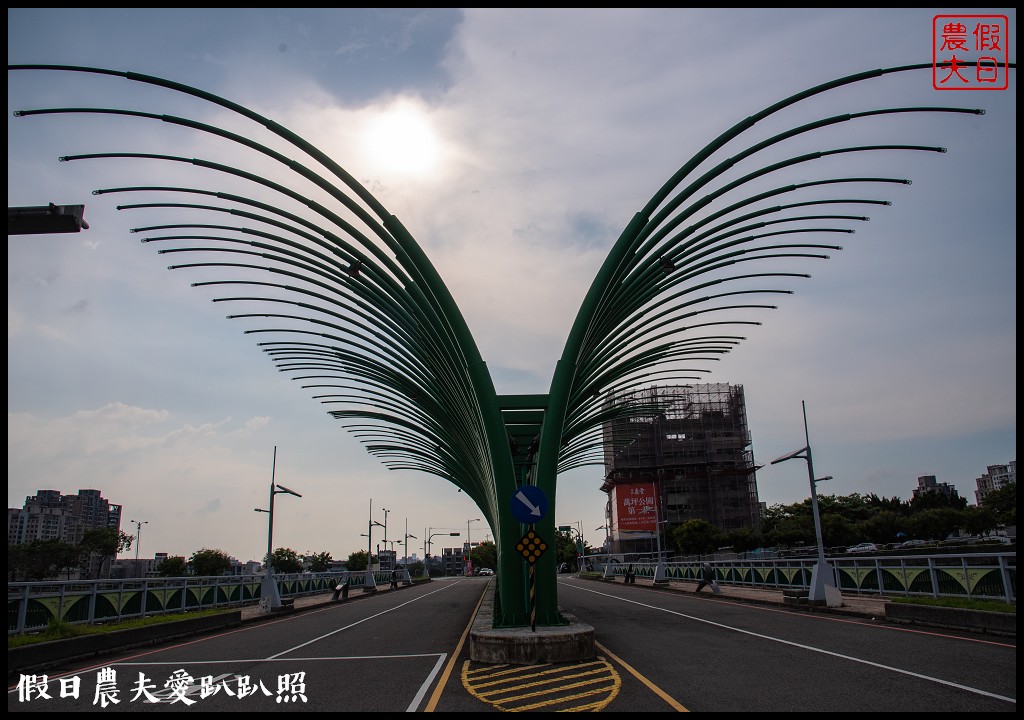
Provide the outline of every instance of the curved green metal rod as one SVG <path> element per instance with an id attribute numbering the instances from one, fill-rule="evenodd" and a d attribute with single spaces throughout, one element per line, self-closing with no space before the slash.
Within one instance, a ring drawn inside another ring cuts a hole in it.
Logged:
<path id="1" fill-rule="evenodd" d="M 506 439 L 498 410 L 496 393 L 463 318 L 443 283 L 420 249 L 393 215 L 388 215 L 381 204 L 351 176 L 321 151 L 282 126 L 244 107 L 209 93 L 181 84 L 150 76 L 77 66 L 43 65 L 8 66 L 12 69 L 57 70 L 126 77 L 130 80 L 153 84 L 204 99 L 252 119 L 299 148 L 318 161 L 349 187 L 379 216 L 411 260 L 407 270 L 411 275 L 422 279 L 430 297 L 450 324 L 449 328 L 457 339 L 456 344 L 466 352 L 467 364 L 482 414 L 481 421 L 495 461 L 492 471 L 506 481 L 500 484 L 507 486 L 509 480 L 514 481 Z M 497 530 L 492 504 L 487 508 L 481 508 L 489 517 L 492 527 Z M 545 610 L 545 622 L 555 623 L 559 618 L 551 616 L 550 610 Z M 517 591 L 523 591 L 522 581 L 515 583 Z"/>
<path id="2" fill-rule="evenodd" d="M 590 352 L 595 359 L 605 354 L 613 344 L 623 339 L 632 327 L 644 327 L 640 334 L 648 333 L 665 324 L 662 320 L 678 309 L 703 302 L 730 296 L 750 294 L 793 294 L 792 290 L 773 288 L 760 288 L 730 291 L 705 295 L 699 298 L 678 302 L 686 296 L 712 285 L 737 279 L 733 277 L 710 283 L 704 283 L 687 287 L 680 291 L 664 297 L 657 297 L 657 303 L 646 303 L 623 321 L 618 327 L 609 332 L 604 341 Z M 798 276 L 794 272 L 780 275 Z M 810 277 L 805 274 L 800 274 L 799 277 Z M 759 275 L 771 275 L 769 272 Z M 746 277 L 755 276 L 759 274 L 752 274 Z"/>
<path id="3" fill-rule="evenodd" d="M 254 244 L 250 241 L 243 241 L 249 244 Z M 222 251 L 224 250 L 218 248 L 217 251 Z M 341 277 L 344 279 L 343 273 L 342 276 L 338 276 L 336 277 Z M 280 260 L 282 259 L 280 258 L 275 258 Z M 218 239 L 221 240 L 227 240 L 225 239 Z"/>
<path id="4" fill-rule="evenodd" d="M 301 330 L 285 328 L 279 329 L 251 330 L 246 333 L 274 332 L 306 334 L 316 335 L 336 340 L 344 343 L 346 339 L 324 333 L 318 333 L 307 330 Z M 379 370 L 388 367 L 375 362 L 368 358 L 356 355 L 352 355 L 348 357 L 350 362 L 357 361 L 364 364 L 371 364 Z M 359 374 L 354 367 L 350 366 L 345 371 L 350 374 Z M 450 404 L 458 410 L 462 407 L 457 404 Z M 389 377 L 386 375 L 377 374 L 377 377 Z M 337 413 L 330 413 L 336 417 Z M 452 420 L 450 424 L 456 424 Z M 392 387 L 396 387 L 393 382 Z M 478 448 L 478 455 L 480 450 Z"/>
<path id="5" fill-rule="evenodd" d="M 322 252 L 318 248 L 322 247 L 327 248 L 322 241 L 316 242 L 313 247 L 277 234 L 245 227 L 215 224 L 179 223 L 130 228 L 130 233 L 144 233 L 175 229 L 215 229 L 263 238 L 274 243 L 261 243 L 249 240 L 232 239 L 231 242 L 247 242 L 255 246 L 287 253 L 294 257 L 304 257 L 308 254 L 325 265 L 335 267 L 342 272 L 333 276 L 342 279 L 342 285 L 349 287 L 359 287 L 371 284 L 385 294 L 391 294 L 398 299 L 406 297 L 393 278 L 379 271 L 377 267 L 356 255 L 352 255 L 336 247 L 330 248 L 330 252 Z M 218 236 L 163 236 L 154 238 L 143 238 L 142 243 L 170 239 L 187 239 L 191 237 L 227 240 Z M 359 273 L 366 280 L 362 283 L 355 283 L 352 279 L 352 268 L 357 262 L 361 269 Z M 289 249 L 283 251 L 278 245 Z M 347 264 L 341 266 L 339 259 Z"/>
<path id="6" fill-rule="evenodd" d="M 742 249 L 731 252 L 722 252 L 699 263 L 695 263 L 697 267 L 709 266 L 741 255 L 772 250 L 795 249 L 841 249 L 841 247 L 821 244 L 778 244 L 746 249 Z M 595 360 L 592 352 L 588 359 L 577 364 L 577 373 L 578 383 L 583 386 L 591 384 L 589 365 Z M 804 256 L 824 259 L 829 256 L 788 253 L 784 255 L 788 257 Z M 764 259 L 770 255 L 758 255 L 746 259 Z M 621 348 L 613 346 L 610 351 L 621 352 Z M 632 342 L 632 338 L 627 337 L 624 342 Z M 781 254 L 775 253 L 770 256 L 776 257 Z M 607 350 L 602 355 L 607 356 Z M 700 258 L 694 258 L 695 262 Z"/>
<path id="7" fill-rule="evenodd" d="M 9 69 L 42 69 L 92 73 L 125 77 L 132 80 L 153 84 L 195 96 L 229 109 L 255 121 L 301 149 L 319 162 L 347 185 L 382 219 L 401 247 L 398 255 L 410 250 L 411 261 L 406 267 L 412 276 L 422 279 L 457 339 L 456 345 L 467 352 L 467 364 L 476 395 L 474 399 L 483 403 L 481 421 L 491 446 L 492 456 L 495 460 L 492 470 L 507 480 L 511 472 L 510 459 L 497 453 L 502 446 L 507 457 L 508 451 L 498 411 L 496 393 L 463 318 L 443 283 L 420 249 L 393 215 L 388 215 L 381 204 L 351 176 L 321 151 L 285 128 L 237 104 L 188 86 L 149 76 L 76 66 L 38 65 L 26 66 L 9 66 Z M 496 433 L 500 429 L 502 443 L 497 443 Z M 489 518 L 493 528 L 495 518 Z M 517 589 L 521 590 L 521 583 L 516 583 Z"/>
<path id="8" fill-rule="evenodd" d="M 234 202 L 243 202 L 247 204 L 263 208 L 289 217 L 295 221 L 306 223 L 303 219 L 293 215 L 240 196 L 231 196 L 227 194 L 206 192 L 206 190 L 198 190 L 191 188 L 146 187 L 142 188 L 119 188 L 116 190 L 106 190 L 106 192 L 123 192 L 130 189 L 163 189 L 180 190 L 180 192 L 190 192 L 214 195 L 218 197 L 225 198 Z M 277 225 L 284 225 L 266 217 L 231 209 L 227 210 L 220 208 L 211 208 L 211 206 L 201 206 L 199 207 L 252 217 L 261 221 L 267 221 Z M 338 244 L 348 248 L 354 253 L 357 253 L 360 262 L 367 262 L 365 268 L 372 270 L 373 264 L 368 262 L 366 256 L 362 255 L 354 248 L 350 246 L 342 240 L 332 235 L 331 238 Z M 406 300 L 403 303 L 407 307 L 415 311 L 415 307 L 412 302 L 406 299 L 407 296 L 397 291 L 397 286 L 392 286 L 392 291 L 391 296 L 399 300 Z M 431 333 L 426 336 L 429 341 L 436 346 L 434 339 L 435 335 Z M 381 315 L 382 319 L 385 325 L 390 324 L 385 315 Z M 302 232 L 286 225 L 285 227 L 297 232 Z M 147 204 L 146 206 L 152 206 L 165 205 L 167 204 Z M 396 307 L 392 306 L 391 311 L 400 311 Z M 402 314 L 406 313 L 407 309 L 399 309 Z M 308 227 L 317 228 L 317 227 L 308 222 Z M 414 320 L 411 325 L 420 325 Z M 315 241 L 319 239 L 311 238 Z M 185 206 L 188 207 L 197 207 L 195 206 Z"/>
<path id="9" fill-rule="evenodd" d="M 677 335 L 692 326 L 688 325 L 678 326 L 687 319 L 707 313 L 736 310 L 774 310 L 779 308 L 775 305 L 753 304 L 736 304 L 703 308 L 692 312 L 679 314 L 668 318 L 662 322 L 647 326 L 634 337 L 625 336 L 616 346 L 610 347 L 600 355 L 589 358 L 587 364 L 580 366 L 579 377 L 579 384 L 584 387 L 593 385 L 592 378 L 614 368 L 619 361 L 649 346 Z M 672 308 L 677 311 L 686 305 Z"/>
<path id="10" fill-rule="evenodd" d="M 894 151 L 901 150 L 944 153 L 945 149 L 940 147 L 911 145 L 872 145 L 870 146 L 855 146 L 808 153 L 777 162 L 749 173 L 707 194 L 687 208 L 683 216 L 690 216 L 706 205 L 747 183 L 775 172 L 814 160 L 851 153 L 879 151 Z M 622 282 L 615 283 L 612 295 L 603 301 L 612 304 L 620 288 L 629 285 L 628 276 Z M 636 266 L 637 255 L 632 255 L 633 260 L 626 263 L 620 268 L 621 272 L 631 273 Z"/>
<path id="11" fill-rule="evenodd" d="M 636 254 L 643 256 L 663 237 L 681 222 L 683 218 L 670 218 L 671 214 L 698 190 L 742 161 L 772 146 L 800 135 L 832 125 L 857 119 L 904 113 L 949 113 L 981 115 L 984 111 L 976 108 L 930 107 L 888 108 L 834 116 L 809 123 L 778 134 L 751 146 L 724 161 L 695 180 L 686 188 L 667 201 L 652 220 L 652 227 L 658 227 L 657 232 L 653 232 L 644 245 L 636 250 Z"/>
<path id="12" fill-rule="evenodd" d="M 314 203 L 303 198 L 289 189 L 260 177 L 232 167 L 216 163 L 207 163 L 206 161 L 194 160 L 172 156 L 157 156 L 149 154 L 119 153 L 112 153 L 108 154 L 96 154 L 84 156 L 65 156 L 64 160 L 114 156 L 119 157 L 146 157 L 153 159 L 176 160 L 180 162 L 188 162 L 238 176 L 271 188 L 304 204 L 328 219 L 333 221 L 333 214 L 321 205 Z M 438 327 L 438 331 L 441 335 L 440 328 L 448 325 L 447 320 Z M 455 343 L 450 345 L 457 354 L 459 349 Z"/>
<path id="13" fill-rule="evenodd" d="M 394 368 L 382 364 L 371 358 L 355 355 L 344 355 L 341 364 L 343 372 L 372 383 L 377 383 L 402 391 L 411 380 L 406 376 L 399 375 L 394 372 Z M 460 395 L 452 392 L 448 384 L 444 383 L 438 383 L 433 376 L 427 376 L 420 378 L 422 382 L 415 384 L 412 388 L 417 395 L 424 393 L 443 401 L 446 406 L 457 407 L 461 399 Z M 418 399 L 410 394 L 410 400 Z M 260 345 L 271 345 L 274 343 L 264 343 Z"/>
<path id="14" fill-rule="evenodd" d="M 710 371 L 706 369 L 671 366 L 662 370 L 639 373 L 635 371 L 622 381 L 613 382 L 609 386 L 606 395 L 620 393 L 628 389 L 650 383 L 660 376 L 660 382 L 682 382 L 686 383 L 699 380 L 701 376 Z M 587 402 L 579 404 L 572 414 L 568 415 L 566 421 L 567 435 L 574 437 L 593 431 L 599 431 L 610 411 L 606 408 L 604 400 L 595 398 Z M 615 408 L 614 413 L 629 416 L 642 413 L 642 407 L 629 406 L 625 408 Z M 686 357 L 687 362 L 699 360 L 716 361 L 720 358 L 694 358 Z M 696 372 L 702 375 L 680 375 L 684 372 Z M 724 355 L 729 350 L 721 350 Z M 672 362 L 670 357 L 666 362 Z"/>
<path id="15" fill-rule="evenodd" d="M 370 255 L 394 277 L 404 282 L 410 281 L 401 268 L 372 241 L 340 216 L 334 221 L 344 233 L 353 238 L 363 249 L 350 244 L 341 236 L 317 225 L 298 215 L 253 199 L 234 194 L 191 188 L 168 186 L 139 186 L 94 190 L 93 195 L 100 195 L 133 192 L 167 192 L 205 195 L 264 210 L 287 219 L 296 225 L 306 228 L 321 236 L 306 234 L 288 225 L 267 217 L 232 208 L 223 208 L 205 205 L 166 203 L 143 203 L 117 206 L 117 210 L 175 207 L 225 212 L 242 217 L 252 219 L 286 229 L 310 240 L 329 250 L 339 248 L 355 256 L 364 263 L 369 263 Z M 325 239 L 331 245 L 323 245 Z M 369 256 L 364 253 L 364 249 L 370 252 Z"/>
<path id="16" fill-rule="evenodd" d="M 580 351 L 592 329 L 592 323 L 600 308 L 616 293 L 623 283 L 612 282 L 622 266 L 629 268 L 628 251 L 653 226 L 647 220 L 653 207 L 661 204 L 657 193 L 645 210 L 637 215 L 613 247 L 586 297 L 574 324 L 552 381 L 547 420 L 553 420 L 552 427 L 562 428 L 568 410 L 568 400 L 576 381 Z M 541 450 L 538 456 L 537 477 L 548 477 L 555 471 L 565 436 L 563 432 L 550 429 L 547 421 L 541 439 Z M 750 174 L 706 196 L 701 207 L 746 182 L 779 169 L 824 156 L 818 152 L 778 163 Z M 675 184 L 688 174 L 691 168 L 703 161 L 703 157 L 731 138 L 730 133 L 737 133 L 750 125 L 741 124 L 709 145 L 673 177 L 663 190 L 667 196 L 667 187 Z M 851 148 L 844 148 L 826 154 L 856 151 Z M 880 149 L 884 146 L 867 146 L 859 149 Z M 777 110 L 785 105 L 776 105 Z"/>
<path id="17" fill-rule="evenodd" d="M 447 429 L 445 434 L 455 438 L 452 444 L 464 444 L 459 441 L 463 438 L 472 438 L 469 434 L 458 431 L 461 422 L 459 413 L 443 412 L 444 407 L 459 409 L 457 405 L 451 402 L 443 402 L 443 392 L 436 395 L 428 389 L 425 393 L 422 388 L 417 388 L 416 392 L 418 396 L 415 402 L 425 402 L 424 398 L 432 398 L 437 402 L 435 414 L 444 425 L 440 426 Z M 392 392 L 397 392 L 403 389 L 402 384 L 388 380 L 394 376 L 387 372 L 378 372 L 358 371 L 350 366 L 339 370 L 340 376 L 328 375 L 298 376 L 291 378 L 295 380 L 305 380 L 320 377 L 346 379 L 351 376 L 362 376 L 370 379 L 366 381 L 377 387 L 386 387 Z M 362 363 L 372 363 L 378 370 L 391 369 L 360 356 L 354 356 L 350 359 L 358 358 Z M 383 379 L 380 383 L 375 382 L 374 378 Z M 327 366 L 334 370 L 335 366 Z M 478 453 L 481 448 L 477 447 Z"/>
<path id="18" fill-rule="evenodd" d="M 904 184 L 909 184 L 909 180 L 889 178 L 838 178 L 813 181 L 780 187 L 742 200 L 717 213 L 711 215 L 674 236 L 673 241 L 678 244 L 687 236 L 703 225 L 711 222 L 728 213 L 767 198 L 812 187 L 853 182 Z M 618 296 L 623 292 L 621 281 L 617 286 L 606 291 L 604 300 L 596 304 L 590 330 L 582 342 L 580 354 L 588 354 L 593 343 L 600 341 L 601 332 L 600 328 L 606 328 L 617 320 L 621 321 L 623 313 L 631 306 Z M 715 193 L 706 195 L 693 206 L 687 209 L 680 217 L 689 217 L 724 194 L 726 187 Z M 616 268 L 609 270 L 609 274 L 622 275 L 634 264 L 623 262 Z M 702 233 L 699 237 L 706 237 L 707 233 Z"/>
<path id="19" fill-rule="evenodd" d="M 579 390 L 571 397 L 572 411 L 567 414 L 567 423 L 572 422 L 573 418 L 599 403 L 601 396 L 620 391 L 624 387 L 631 387 L 650 382 L 652 378 L 660 374 L 677 372 L 676 368 L 671 367 L 664 370 L 643 373 L 639 375 L 630 375 L 612 380 L 609 384 L 603 385 L 593 381 L 588 385 L 580 384 Z M 674 341 L 671 346 L 681 348 L 689 348 L 695 352 L 724 354 L 729 352 L 746 337 L 740 336 L 703 336 L 703 337 Z M 686 378 L 693 381 L 699 378 Z M 713 342 L 721 344 L 704 344 Z"/>
<path id="20" fill-rule="evenodd" d="M 159 250 L 160 254 L 169 254 L 195 252 L 209 252 L 230 253 L 250 255 L 279 262 L 303 269 L 310 270 L 310 266 L 277 256 L 230 248 L 178 248 Z M 343 315 L 311 304 L 281 299 L 263 298 L 246 298 L 253 300 L 264 300 L 268 302 L 288 302 L 292 304 L 343 319 L 354 324 L 382 340 L 390 337 L 377 332 Z M 195 239 L 204 236 L 169 236 L 161 238 L 148 238 L 143 242 L 171 239 Z M 251 245 L 259 246 L 259 243 L 232 239 L 206 236 L 206 239 L 224 240 L 226 242 L 238 242 Z M 190 264 L 172 265 L 171 269 L 180 269 L 195 266 Z M 225 301 L 221 298 L 214 298 L 214 302 Z M 401 341 L 403 335 L 396 335 Z M 408 349 L 408 343 L 402 346 Z"/>

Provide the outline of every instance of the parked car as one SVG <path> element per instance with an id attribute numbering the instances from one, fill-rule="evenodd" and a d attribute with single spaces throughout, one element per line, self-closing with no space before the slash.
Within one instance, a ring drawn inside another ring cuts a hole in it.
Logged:
<path id="1" fill-rule="evenodd" d="M 861 553 L 878 552 L 878 547 L 872 543 L 862 543 L 857 545 L 847 548 L 846 553 Z"/>
<path id="2" fill-rule="evenodd" d="M 906 541 L 902 543 L 897 547 L 900 549 L 904 549 L 918 547 L 930 544 L 927 541 L 918 539 L 912 539 Z"/>

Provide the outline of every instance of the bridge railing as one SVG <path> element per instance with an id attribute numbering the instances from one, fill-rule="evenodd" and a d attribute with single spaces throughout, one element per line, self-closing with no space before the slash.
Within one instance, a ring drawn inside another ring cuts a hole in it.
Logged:
<path id="1" fill-rule="evenodd" d="M 832 558 L 828 560 L 836 572 L 837 585 L 843 593 L 872 594 L 890 596 L 954 597 L 1015 602 L 1016 552 L 994 552 L 957 555 L 896 555 Z M 780 558 L 760 560 L 712 560 L 716 579 L 720 584 L 783 589 L 809 589 L 812 570 L 817 558 Z M 622 576 L 630 565 L 638 577 L 654 578 L 658 564 L 650 560 L 630 562 L 622 558 L 608 558 L 601 568 L 607 576 Z M 700 581 L 702 561 L 665 563 L 665 572 L 667 581 Z"/>
<path id="2" fill-rule="evenodd" d="M 261 598 L 262 575 L 161 578 L 130 578 L 124 579 L 27 582 L 8 583 L 8 633 L 12 635 L 43 630 L 52 622 L 79 623 L 107 623 L 162 614 L 257 604 Z M 281 598 L 292 598 L 332 591 L 338 582 L 348 577 L 354 590 L 365 585 L 365 572 L 329 572 L 274 575 Z M 386 582 L 389 572 L 375 572 L 375 582 Z"/>

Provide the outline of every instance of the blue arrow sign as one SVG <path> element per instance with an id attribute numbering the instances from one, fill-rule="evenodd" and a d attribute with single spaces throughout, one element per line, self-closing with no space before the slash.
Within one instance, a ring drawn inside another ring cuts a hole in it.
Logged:
<path id="1" fill-rule="evenodd" d="M 525 485 L 517 489 L 511 500 L 511 509 L 514 515 L 523 524 L 533 524 L 539 521 L 546 515 L 548 507 L 548 501 L 543 491 L 535 486 Z"/>

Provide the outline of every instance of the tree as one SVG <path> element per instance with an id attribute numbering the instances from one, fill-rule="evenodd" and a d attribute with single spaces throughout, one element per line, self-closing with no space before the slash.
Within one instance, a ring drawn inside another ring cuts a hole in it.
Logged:
<path id="1" fill-rule="evenodd" d="M 276 548 L 271 557 L 271 566 L 275 572 L 287 574 L 290 573 L 299 573 L 303 571 L 303 565 L 299 556 L 296 551 L 290 548 Z"/>
<path id="2" fill-rule="evenodd" d="M 918 538 L 941 541 L 945 539 L 962 525 L 963 512 L 948 508 L 933 508 L 914 512 L 909 519 L 913 536 Z"/>
<path id="3" fill-rule="evenodd" d="M 346 566 L 349 571 L 363 571 L 367 569 L 368 563 L 366 551 L 357 551 L 350 554 L 347 561 Z"/>
<path id="4" fill-rule="evenodd" d="M 956 495 L 948 496 L 941 492 L 931 491 L 919 494 L 912 498 L 910 502 L 911 509 L 914 513 L 930 509 L 946 509 L 961 510 L 967 507 L 967 500 Z"/>
<path id="5" fill-rule="evenodd" d="M 866 541 L 878 543 L 889 543 L 896 542 L 898 535 L 902 530 L 906 522 L 905 518 L 890 510 L 882 510 L 860 524 L 861 537 L 866 538 Z"/>
<path id="6" fill-rule="evenodd" d="M 472 548 L 471 553 L 472 563 L 474 570 L 485 567 L 491 568 L 495 568 L 497 563 L 497 556 L 495 543 L 491 541 L 485 541 Z"/>
<path id="7" fill-rule="evenodd" d="M 684 522 L 674 529 L 671 534 L 672 541 L 678 551 L 683 554 L 702 554 L 711 553 L 720 546 L 722 535 L 716 526 L 703 519 L 695 519 Z"/>
<path id="8" fill-rule="evenodd" d="M 158 575 L 164 577 L 184 577 L 187 573 L 187 564 L 183 556 L 174 556 L 166 558 L 159 563 L 156 569 Z"/>
<path id="9" fill-rule="evenodd" d="M 79 548 L 54 538 L 46 540 L 34 540 L 29 543 L 18 545 L 9 545 L 8 556 L 8 571 L 10 581 L 16 581 L 19 576 L 28 580 L 39 581 L 59 576 L 60 572 L 65 571 L 70 575 L 70 570 L 80 565 L 80 552 Z"/>
<path id="10" fill-rule="evenodd" d="M 325 551 L 319 553 L 307 554 L 306 559 L 309 563 L 309 568 L 311 572 L 327 572 L 331 567 L 333 559 L 330 553 Z"/>
<path id="11" fill-rule="evenodd" d="M 742 529 L 726 534 L 724 544 L 730 546 L 735 552 L 748 552 L 764 545 L 764 541 L 762 536 L 756 533 L 750 528 L 742 528 Z"/>
<path id="12" fill-rule="evenodd" d="M 556 560 L 559 567 L 564 564 L 571 568 L 575 568 L 577 564 L 577 543 L 571 531 L 557 531 L 555 538 L 556 542 Z"/>
<path id="13" fill-rule="evenodd" d="M 964 522 L 961 528 L 969 534 L 976 536 L 982 536 L 998 528 L 999 524 L 996 514 L 988 508 L 982 507 L 969 507 L 963 511 Z"/>
<path id="14" fill-rule="evenodd" d="M 194 552 L 189 561 L 193 576 L 216 576 L 224 574 L 231 568 L 230 556 L 218 549 L 212 549 L 204 548 Z"/>
<path id="15" fill-rule="evenodd" d="M 1011 526 L 1016 525 L 1016 483 L 1010 483 L 986 494 L 979 503 L 981 507 L 993 512 L 998 522 L 1004 526 Z"/>
<path id="16" fill-rule="evenodd" d="M 108 527 L 89 530 L 84 533 L 80 544 L 81 558 L 87 574 L 93 556 L 98 556 L 101 568 L 106 560 L 130 549 L 135 538 L 115 528 Z"/>

